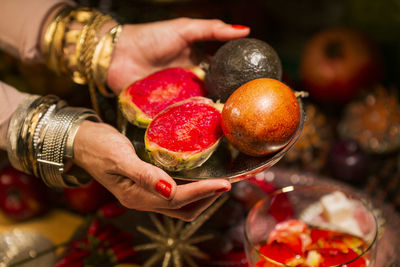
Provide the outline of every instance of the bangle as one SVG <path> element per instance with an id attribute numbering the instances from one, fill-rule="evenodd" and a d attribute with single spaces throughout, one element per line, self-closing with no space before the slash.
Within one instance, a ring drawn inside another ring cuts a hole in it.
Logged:
<path id="1" fill-rule="evenodd" d="M 33 156 L 36 129 L 39 124 L 39 121 L 43 118 L 45 114 L 44 112 L 52 105 L 58 102 L 59 106 L 65 102 L 59 102 L 58 98 L 54 96 L 40 97 L 36 95 L 32 95 L 27 97 L 18 107 L 16 111 L 14 112 L 10 122 L 7 135 L 8 149 L 8 156 L 11 164 L 17 169 L 30 174 L 35 173 L 35 160 Z M 36 138 L 37 140 L 37 133 Z"/>
<path id="2" fill-rule="evenodd" d="M 48 186 L 55 187 L 66 187 L 80 185 L 89 181 L 86 177 L 78 177 L 71 175 L 65 174 L 66 169 L 64 161 L 73 159 L 73 150 L 74 140 L 80 126 L 84 120 L 101 121 L 97 114 L 93 110 L 82 108 L 68 107 L 65 102 L 60 100 L 54 96 L 38 97 L 40 96 L 29 96 L 19 106 L 12 116 L 7 134 L 8 140 L 7 152 L 11 163 L 14 167 L 24 172 L 29 173 L 41 178 Z"/>
<path id="3" fill-rule="evenodd" d="M 104 15 L 98 11 L 85 8 L 72 11 L 70 15 L 72 22 L 76 21 L 84 25 L 78 37 L 75 41 L 73 38 L 71 44 L 75 45 L 75 54 L 73 54 L 69 57 L 70 67 L 76 69 L 73 74 L 72 78 L 76 83 L 81 84 L 86 84 L 93 79 L 91 79 L 91 73 L 90 68 L 92 63 L 92 59 L 95 48 L 98 42 L 97 32 L 104 24 L 112 19 L 109 15 Z"/>
<path id="4" fill-rule="evenodd" d="M 64 187 L 73 186 L 74 184 L 63 174 L 65 170 L 64 159 L 71 159 L 73 156 L 73 141 L 81 123 L 85 120 L 99 121 L 98 116 L 91 110 L 81 108 L 65 107 L 55 112 L 49 122 L 46 131 L 44 135 L 43 142 L 37 152 L 37 159 L 40 175 L 44 181 L 48 186 L 55 187 L 63 186 Z"/>
<path id="5" fill-rule="evenodd" d="M 112 17 L 104 14 L 94 9 L 84 8 L 73 9 L 67 7 L 60 11 L 46 29 L 44 37 L 44 52 L 48 67 L 58 73 L 63 73 L 69 75 L 74 82 L 80 84 L 87 84 L 89 88 L 91 100 L 95 111 L 99 114 L 99 106 L 97 102 L 96 91 L 96 87 L 103 96 L 108 97 L 116 96 L 111 91 L 107 89 L 106 83 L 108 70 L 114 48 L 122 28 L 121 25 L 117 24 L 102 36 L 98 36 L 98 32 L 105 23 L 112 21 Z M 77 24 L 82 26 L 79 30 L 75 29 Z M 75 48 L 73 52 L 68 52 L 71 47 Z"/>
<path id="6" fill-rule="evenodd" d="M 121 25 L 116 25 L 108 32 L 103 36 L 95 48 L 92 60 L 91 69 L 93 75 L 93 79 L 98 89 L 103 96 L 109 97 L 116 96 L 111 90 L 107 90 L 107 86 L 105 86 L 107 80 L 108 70 L 111 60 L 114 49 L 115 44 L 119 37 L 122 27 Z"/>
<path id="7" fill-rule="evenodd" d="M 28 148 L 26 146 L 24 152 L 21 143 L 25 143 L 23 136 L 25 136 L 23 127 L 26 126 L 26 121 L 25 119 L 27 115 L 34 106 L 35 101 L 40 97 L 36 95 L 30 95 L 23 100 L 13 114 L 10 121 L 7 134 L 7 148 L 8 158 L 12 166 L 17 169 L 23 172 L 31 174 L 32 172 L 28 169 L 24 163 L 25 159 L 25 153 Z"/>

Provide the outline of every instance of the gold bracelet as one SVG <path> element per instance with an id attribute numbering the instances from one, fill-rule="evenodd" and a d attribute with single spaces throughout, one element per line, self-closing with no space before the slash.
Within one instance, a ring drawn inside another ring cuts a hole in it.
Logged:
<path id="1" fill-rule="evenodd" d="M 54 19 L 46 30 L 44 37 L 44 46 L 47 63 L 50 68 L 58 73 L 68 74 L 75 83 L 88 85 L 93 106 L 97 113 L 99 113 L 99 106 L 97 102 L 96 91 L 96 87 L 103 96 L 110 97 L 115 95 L 106 89 L 107 73 L 114 47 L 122 27 L 118 24 L 115 26 L 100 39 L 97 33 L 104 24 L 112 20 L 111 16 L 105 15 L 95 9 L 81 8 L 76 9 L 64 8 Z M 83 24 L 81 29 L 77 30 L 70 26 L 74 24 Z M 68 54 L 68 48 L 75 46 L 75 52 Z"/>
<path id="2" fill-rule="evenodd" d="M 88 83 L 90 73 L 86 71 L 87 65 L 91 65 L 91 57 L 93 56 L 94 46 L 98 43 L 97 36 L 97 32 L 106 22 L 111 20 L 112 18 L 97 11 L 89 11 L 86 9 L 79 9 L 72 13 L 73 21 L 74 17 L 79 23 L 85 23 L 80 33 L 79 38 L 75 41 L 76 49 L 75 54 L 71 55 L 69 59 L 70 63 L 76 63 L 76 70 L 73 74 L 73 79 L 76 83 L 83 84 Z M 81 16 L 82 12 L 86 13 L 88 12 L 92 13 L 90 17 L 86 16 Z M 82 21 L 81 19 L 86 19 L 86 21 Z"/>
<path id="3" fill-rule="evenodd" d="M 114 49 L 115 44 L 122 30 L 122 25 L 117 25 L 112 28 L 109 32 L 104 35 L 97 45 L 94 52 L 92 59 L 91 70 L 95 84 L 102 95 L 106 97 L 112 97 L 116 95 L 113 92 L 107 89 L 105 85 L 107 80 L 108 70 L 111 60 Z"/>
<path id="4" fill-rule="evenodd" d="M 78 59 L 78 68 L 85 77 L 89 88 L 89 91 L 93 107 L 98 114 L 100 114 L 100 108 L 97 99 L 96 88 L 91 69 L 92 65 L 92 60 L 95 49 L 98 43 L 97 32 L 102 25 L 108 21 L 112 18 L 108 16 L 103 16 L 100 12 L 96 12 L 92 18 L 91 22 L 85 25 L 82 31 L 81 37 L 83 40 L 81 50 Z"/>
<path id="5" fill-rule="evenodd" d="M 55 18 L 49 25 L 45 32 L 44 39 L 44 52 L 47 64 L 49 68 L 59 74 L 66 71 L 66 67 L 61 60 L 63 59 L 63 37 L 65 33 L 66 24 L 68 23 L 69 19 L 69 13 L 73 10 L 69 7 L 65 7 L 67 8 L 62 9 Z"/>

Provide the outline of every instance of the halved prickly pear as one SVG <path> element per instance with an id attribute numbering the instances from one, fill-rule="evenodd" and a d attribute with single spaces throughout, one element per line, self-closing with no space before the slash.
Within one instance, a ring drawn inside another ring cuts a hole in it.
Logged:
<path id="1" fill-rule="evenodd" d="M 221 111 L 224 104 L 215 103 L 210 99 L 203 97 L 193 97 L 174 104 L 165 109 L 158 114 L 149 125 L 145 134 L 145 145 L 151 160 L 158 166 L 170 171 L 178 171 L 186 169 L 191 169 L 202 165 L 212 154 L 217 147 L 223 135 L 221 128 Z"/>
<path id="2" fill-rule="evenodd" d="M 203 79 L 205 73 L 199 68 L 186 69 L 184 68 L 176 67 L 162 70 L 152 74 L 141 80 L 135 82 L 124 90 L 119 97 L 120 106 L 122 112 L 128 121 L 142 128 L 146 128 L 155 115 L 170 105 L 188 98 L 195 96 L 205 96 L 205 91 Z"/>

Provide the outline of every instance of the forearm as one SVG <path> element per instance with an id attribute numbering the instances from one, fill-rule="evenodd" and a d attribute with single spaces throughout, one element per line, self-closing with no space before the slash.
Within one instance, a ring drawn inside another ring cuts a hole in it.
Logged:
<path id="1" fill-rule="evenodd" d="M 0 81 L 0 149 L 6 150 L 7 142 L 7 132 L 10 119 L 12 115 L 17 108 L 19 104 L 23 101 L 27 94 L 22 93 L 8 85 Z"/>
<path id="2" fill-rule="evenodd" d="M 0 49 L 20 59 L 25 62 L 37 62 L 43 60 L 40 50 L 40 41 L 42 34 L 42 29 L 48 18 L 51 17 L 56 9 L 63 5 L 73 5 L 73 1 L 65 0 L 1 0 L 0 17 Z"/>

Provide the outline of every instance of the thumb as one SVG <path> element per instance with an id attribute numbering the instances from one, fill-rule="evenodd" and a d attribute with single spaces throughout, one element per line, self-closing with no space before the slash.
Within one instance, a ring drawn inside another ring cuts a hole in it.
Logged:
<path id="1" fill-rule="evenodd" d="M 181 35 L 187 42 L 192 43 L 198 41 L 214 40 L 225 41 L 233 39 L 241 38 L 247 36 L 250 32 L 250 28 L 245 26 L 239 25 L 233 25 L 227 24 L 220 20 L 189 19 L 184 18 L 176 20 L 180 25 L 176 29 L 180 29 Z"/>
<path id="2" fill-rule="evenodd" d="M 121 164 L 122 170 L 122 175 L 129 178 L 135 182 L 139 186 L 150 192 L 152 192 L 161 197 L 169 200 L 173 198 L 175 194 L 177 185 L 175 181 L 163 170 L 151 164 L 145 162 L 141 160 L 137 157 L 133 157 L 128 160 L 126 160 Z"/>

